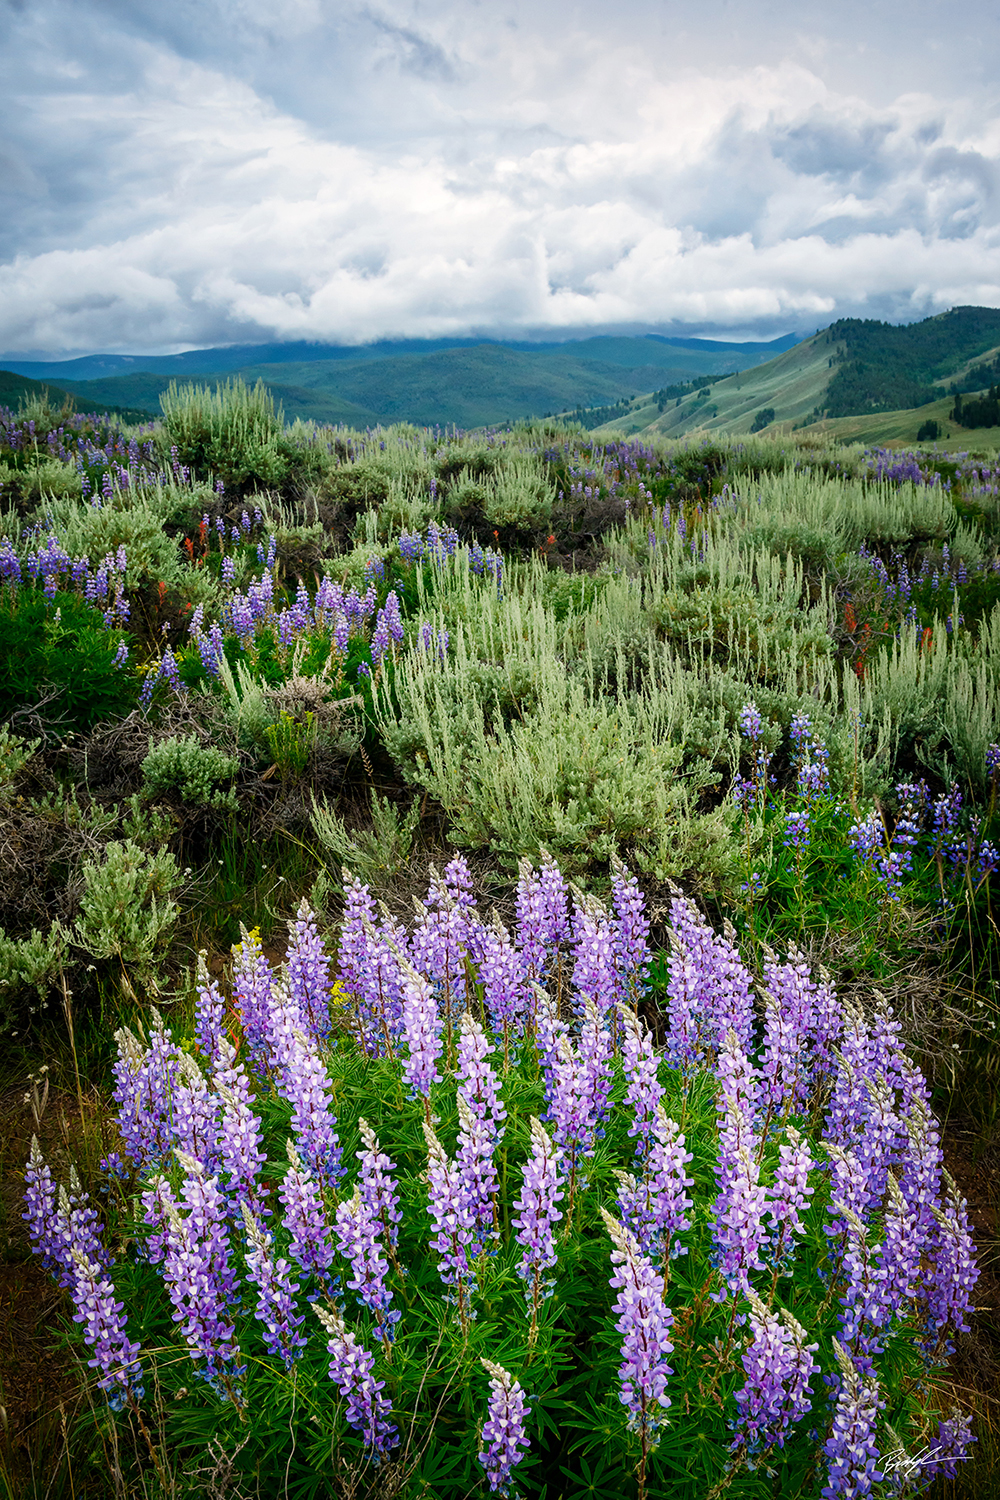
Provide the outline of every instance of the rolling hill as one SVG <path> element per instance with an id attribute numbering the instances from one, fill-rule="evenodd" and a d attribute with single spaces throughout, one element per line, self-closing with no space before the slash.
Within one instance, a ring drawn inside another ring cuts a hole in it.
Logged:
<path id="1" fill-rule="evenodd" d="M 628 410 L 595 428 L 595 432 L 657 433 L 677 438 L 693 431 L 747 433 L 762 426 L 811 427 L 823 422 L 826 430 L 864 432 L 868 441 L 915 440 L 918 427 L 930 415 L 944 420 L 952 406 L 945 392 L 978 389 L 978 376 L 994 371 L 1000 378 L 1000 309 L 958 308 L 912 325 L 895 326 L 873 321 L 841 320 L 767 362 L 666 400 L 654 393 L 632 402 Z"/>
<path id="2" fill-rule="evenodd" d="M 171 379 L 205 380 L 207 376 L 264 379 L 288 417 L 361 426 L 403 420 L 429 425 L 479 426 L 581 406 L 616 402 L 654 386 L 762 364 L 798 338 L 793 334 L 769 343 L 731 343 L 658 336 L 603 336 L 545 344 L 463 340 L 399 342 L 365 346 L 266 345 L 143 358 L 98 355 L 65 362 L 11 362 L 10 368 L 24 375 L 54 381 L 74 393 L 81 405 L 108 402 L 159 412 L 159 395 Z"/>

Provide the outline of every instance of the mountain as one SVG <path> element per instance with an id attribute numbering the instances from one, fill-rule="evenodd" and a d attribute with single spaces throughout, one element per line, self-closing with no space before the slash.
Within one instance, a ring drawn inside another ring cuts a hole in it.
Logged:
<path id="1" fill-rule="evenodd" d="M 853 418 L 917 410 L 941 400 L 950 389 L 977 390 L 976 378 L 993 370 L 1000 355 L 1000 309 L 961 307 L 911 325 L 891 325 L 871 320 L 843 319 L 757 367 L 664 397 L 655 391 L 596 428 L 596 432 L 656 433 L 677 437 L 693 431 L 751 432 L 773 422 L 798 426 L 829 418 Z"/>
<path id="2" fill-rule="evenodd" d="M 381 360 L 409 355 L 428 355 L 451 349 L 473 349 L 487 344 L 531 354 L 564 355 L 627 367 L 664 365 L 674 369 L 690 368 L 692 373 L 734 369 L 763 362 L 797 341 L 800 335 L 790 334 L 766 343 L 736 343 L 651 334 L 635 336 L 594 336 L 550 342 L 487 340 L 482 338 L 381 341 L 369 344 L 344 346 L 302 342 L 249 345 L 193 350 L 172 355 L 154 356 L 95 354 L 62 361 L 25 361 L 0 355 L 0 361 L 6 369 L 39 380 L 80 382 L 147 372 L 175 378 L 233 374 L 252 366 L 337 361 Z"/>
<path id="3" fill-rule="evenodd" d="M 5 369 L 0 369 L 0 407 L 6 407 L 16 413 L 22 402 L 34 399 L 48 399 L 51 404 L 59 406 L 71 393 L 66 389 L 33 379 Z M 117 416 L 128 422 L 141 422 L 147 420 L 148 414 L 145 410 L 98 403 L 90 403 L 88 411 Z M 74 404 L 79 408 L 74 397 Z"/>
<path id="4" fill-rule="evenodd" d="M 204 380 L 212 376 L 265 382 L 287 416 L 362 427 L 395 421 L 473 427 L 630 398 L 651 387 L 762 364 L 798 336 L 790 335 L 770 343 L 716 344 L 705 340 L 671 340 L 658 336 L 604 336 L 545 345 L 466 341 L 439 348 L 440 340 L 345 349 L 310 345 L 258 346 L 236 350 L 192 352 L 191 361 L 227 363 L 223 369 L 179 371 L 175 366 L 188 355 L 143 360 L 149 367 L 122 373 L 122 356 L 95 356 L 62 364 L 32 365 L 73 393 L 80 406 L 109 401 L 158 414 L 160 394 L 171 380 Z M 80 380 L 75 375 L 103 367 L 104 375 Z M 248 361 L 251 352 L 265 357 Z"/>

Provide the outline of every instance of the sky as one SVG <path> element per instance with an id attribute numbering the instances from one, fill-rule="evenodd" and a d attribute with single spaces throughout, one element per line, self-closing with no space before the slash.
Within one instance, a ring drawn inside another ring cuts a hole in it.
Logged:
<path id="1" fill-rule="evenodd" d="M 1000 305 L 1000 13 L 992 0 L 620 0 L 370 0 L 0 0 L 0 351 L 25 358 L 96 352 L 154 353 L 225 344 L 305 339 L 350 344 L 385 338 L 474 336 L 568 338 L 595 332 L 644 330 L 737 339 L 811 332 L 842 315 L 910 321 L 962 304 Z"/>

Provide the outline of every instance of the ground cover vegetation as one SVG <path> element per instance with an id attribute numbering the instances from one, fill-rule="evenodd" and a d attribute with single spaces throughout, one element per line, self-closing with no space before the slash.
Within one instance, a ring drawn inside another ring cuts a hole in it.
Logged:
<path id="1" fill-rule="evenodd" d="M 996 1466 L 997 1355 L 987 1318 L 995 1208 L 997 782 L 1000 777 L 1000 568 L 996 468 L 977 458 L 769 441 L 650 445 L 539 422 L 508 430 L 330 429 L 284 421 L 268 390 L 233 383 L 167 390 L 158 422 L 130 429 L 33 401 L 0 424 L 0 1017 L 7 1048 L 4 1305 L 9 1334 L 0 1476 L 8 1494 L 458 1496 L 462 1494 L 824 1496 L 971 1492 Z M 14 1347 L 52 1347 L 59 1347 L 30 1372 Z"/>

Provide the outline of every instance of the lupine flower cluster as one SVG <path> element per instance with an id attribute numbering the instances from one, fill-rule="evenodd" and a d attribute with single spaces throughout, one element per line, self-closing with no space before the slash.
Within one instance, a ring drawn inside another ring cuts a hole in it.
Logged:
<path id="1" fill-rule="evenodd" d="M 900 1044 L 899 1027 L 886 1007 L 842 1003 L 797 953 L 767 960 L 760 997 L 729 933 L 716 934 L 681 893 L 673 895 L 670 972 L 659 1012 L 650 1010 L 648 923 L 634 878 L 616 865 L 610 905 L 569 889 L 552 861 L 520 867 L 515 933 L 479 913 L 468 867 L 459 855 L 433 880 L 409 931 L 350 880 L 340 940 L 338 1006 L 329 1006 L 334 970 L 308 906 L 289 923 L 287 959 L 278 972 L 247 933 L 235 958 L 231 992 L 200 967 L 190 1048 L 154 1012 L 143 1031 L 121 1029 L 115 1087 L 123 1159 L 139 1183 L 138 1268 L 146 1299 L 161 1297 L 202 1399 L 242 1413 L 265 1370 L 284 1382 L 304 1364 L 339 1397 L 327 1420 L 367 1463 L 406 1465 L 406 1424 L 463 1401 L 483 1348 L 491 1387 L 465 1440 L 493 1492 L 512 1493 L 518 1468 L 544 1434 L 532 1361 L 576 1358 L 576 1302 L 587 1296 L 587 1354 L 608 1410 L 621 1409 L 616 1441 L 641 1480 L 671 1459 L 663 1425 L 720 1418 L 717 1477 L 809 1448 L 830 1498 L 868 1494 L 902 1440 L 880 1415 L 903 1388 L 931 1401 L 927 1375 L 968 1323 L 978 1273 L 965 1201 L 945 1172 L 926 1083 Z M 35 1144 L 26 1172 L 26 1219 L 34 1246 L 72 1298 L 96 1374 L 112 1404 L 138 1405 L 150 1361 L 131 1335 L 107 1235 L 75 1176 L 60 1188 Z M 966 1422 L 930 1403 L 903 1445 L 937 1474 L 960 1462 L 969 1444 Z M 586 1291 L 567 1270 L 583 1246 L 605 1289 Z M 426 1380 L 439 1382 L 419 1415 Z"/>
<path id="2" fill-rule="evenodd" d="M 969 877 L 976 888 L 1000 867 L 1000 852 L 992 842 L 983 836 L 983 818 L 965 811 L 961 791 L 956 785 L 934 798 L 924 781 L 898 783 L 895 789 L 897 813 L 890 831 L 884 819 L 874 810 L 857 820 L 848 831 L 848 843 L 859 865 L 873 873 L 889 902 L 900 900 L 904 881 L 913 875 L 915 855 L 921 854 L 936 866 L 943 889 L 952 889 Z M 985 770 L 993 774 L 988 749 Z"/>

